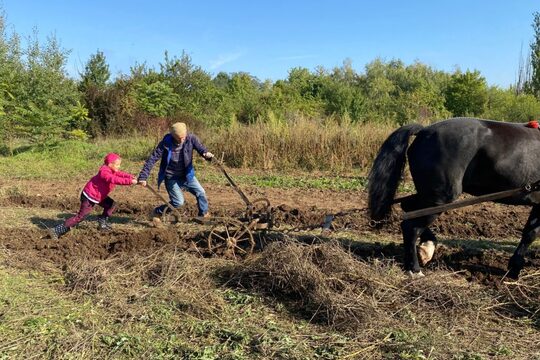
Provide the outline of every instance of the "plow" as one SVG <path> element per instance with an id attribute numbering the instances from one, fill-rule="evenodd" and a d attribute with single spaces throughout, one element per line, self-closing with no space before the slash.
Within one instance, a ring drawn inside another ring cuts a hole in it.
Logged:
<path id="1" fill-rule="evenodd" d="M 252 253 L 256 245 L 254 233 L 258 231 L 266 232 L 273 229 L 275 223 L 274 218 L 275 212 L 267 198 L 258 198 L 252 201 L 249 199 L 228 173 L 222 162 L 216 160 L 212 160 L 212 164 L 222 172 L 228 183 L 238 194 L 245 205 L 245 209 L 240 217 L 236 218 L 227 216 L 223 217 L 213 217 L 209 218 L 199 217 L 187 218 L 185 214 L 172 206 L 166 198 L 150 185 L 145 185 L 154 195 L 167 205 L 160 217 L 160 223 L 169 224 L 187 222 L 192 222 L 210 227 L 206 240 L 206 249 L 210 254 L 218 256 L 224 256 L 230 258 L 244 258 Z"/>
<path id="2" fill-rule="evenodd" d="M 165 224 L 195 223 L 209 227 L 204 244 L 207 251 L 214 256 L 222 256 L 235 259 L 242 259 L 252 254 L 256 246 L 256 236 L 258 232 L 278 231 L 284 233 L 319 229 L 323 235 L 336 229 L 334 222 L 337 218 L 353 213 L 368 212 L 368 208 L 351 209 L 331 214 L 324 215 L 320 222 L 290 229 L 282 229 L 276 222 L 276 210 L 271 204 L 270 200 L 264 196 L 251 201 L 229 174 L 222 161 L 215 160 L 211 162 L 223 174 L 229 185 L 239 196 L 246 207 L 239 217 L 226 216 L 206 218 L 202 217 L 189 217 L 178 209 L 173 207 L 166 198 L 150 185 L 145 185 L 154 195 L 164 203 L 166 206 L 158 221 Z M 406 220 L 426 216 L 485 202 L 499 200 L 516 196 L 523 196 L 540 190 L 540 180 L 518 188 L 482 195 L 449 203 L 402 213 L 401 220 Z M 369 220 L 368 223 L 371 228 L 375 228 L 379 222 L 387 222 L 391 220 L 387 219 L 382 221 Z M 399 204 L 414 194 L 394 199 L 394 204 Z"/>

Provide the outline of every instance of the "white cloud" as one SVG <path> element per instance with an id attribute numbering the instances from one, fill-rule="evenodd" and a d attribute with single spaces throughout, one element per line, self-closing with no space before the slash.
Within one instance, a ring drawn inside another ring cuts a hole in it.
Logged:
<path id="1" fill-rule="evenodd" d="M 237 53 L 220 54 L 217 59 L 210 61 L 210 70 L 214 70 L 226 64 L 234 61 L 241 57 L 244 54 L 240 52 L 235 52 Z"/>

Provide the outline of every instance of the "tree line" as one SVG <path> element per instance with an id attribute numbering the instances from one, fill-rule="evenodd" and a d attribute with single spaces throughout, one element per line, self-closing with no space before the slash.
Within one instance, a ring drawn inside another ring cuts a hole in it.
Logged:
<path id="1" fill-rule="evenodd" d="M 158 67 L 135 63 L 128 73 L 112 78 L 105 54 L 99 50 L 88 59 L 79 79 L 70 78 L 65 69 L 69 51 L 61 47 L 54 35 L 42 43 L 35 32 L 23 43 L 17 33 L 8 34 L 4 15 L 0 20 L 0 135 L 4 148 L 11 149 L 13 141 L 22 138 L 34 143 L 45 145 L 67 137 L 84 138 L 163 129 L 170 120 L 185 120 L 197 126 L 222 127 L 260 122 L 288 122 L 300 115 L 317 121 L 328 120 L 351 123 L 380 123 L 400 125 L 411 122 L 426 122 L 452 116 L 473 116 L 505 121 L 524 122 L 540 116 L 540 13 L 534 13 L 533 27 L 535 34 L 526 66 L 521 67 L 517 84 L 506 88 L 490 86 L 478 70 L 440 71 L 418 61 L 408 65 L 400 60 L 373 59 L 360 73 L 353 68 L 350 60 L 345 60 L 341 66 L 330 69 L 319 67 L 314 69 L 292 68 L 285 79 L 262 81 L 246 72 L 212 74 L 195 64 L 186 52 L 174 57 L 166 52 Z"/>

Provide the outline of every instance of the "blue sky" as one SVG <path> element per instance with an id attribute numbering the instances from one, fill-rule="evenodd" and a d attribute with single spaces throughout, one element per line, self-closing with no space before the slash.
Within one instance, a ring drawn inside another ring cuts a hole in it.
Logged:
<path id="1" fill-rule="evenodd" d="M 43 38 L 54 32 L 64 48 L 72 50 L 66 69 L 74 77 L 98 48 L 105 53 L 113 74 L 125 73 L 137 62 L 157 66 L 167 49 L 171 55 L 180 55 L 184 49 L 195 63 L 211 73 L 245 71 L 263 80 L 286 78 L 289 69 L 300 66 L 312 69 L 319 65 L 329 68 L 341 65 L 346 58 L 351 59 L 354 68 L 361 73 L 366 64 L 378 57 L 387 60 L 398 58 L 409 64 L 417 60 L 442 70 L 453 71 L 456 67 L 480 70 L 490 84 L 505 87 L 515 82 L 521 47 L 526 54 L 534 33 L 532 29 L 533 12 L 540 11 L 540 1 L 467 0 L 437 1 L 432 0 L 324 1 L 256 1 L 197 1 L 51 0 L 44 1 L 2 0 L 9 25 L 20 35 L 29 35 L 35 26 Z"/>

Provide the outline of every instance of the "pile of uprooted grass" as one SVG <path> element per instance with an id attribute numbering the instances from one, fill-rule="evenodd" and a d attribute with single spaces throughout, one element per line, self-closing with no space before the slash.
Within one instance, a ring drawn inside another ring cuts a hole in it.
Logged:
<path id="1" fill-rule="evenodd" d="M 523 316 L 538 322 L 540 321 L 540 271 L 536 270 L 532 270 L 523 274 L 517 281 L 505 281 L 500 288 L 506 300 L 506 304 L 505 308 L 506 312 L 515 313 L 519 313 Z"/>
<path id="2" fill-rule="evenodd" d="M 342 330 L 352 330 L 371 326 L 382 327 L 395 327 L 413 318 L 415 323 L 476 321 L 479 315 L 485 318 L 498 315 L 535 318 L 540 307 L 540 272 L 525 273 L 518 282 L 504 282 L 496 289 L 469 282 L 459 274 L 440 271 L 431 273 L 427 278 L 412 280 L 404 274 L 399 265 L 392 261 L 361 261 L 337 243 L 310 244 L 289 240 L 272 243 L 261 253 L 242 263 L 235 264 L 225 260 L 214 259 L 210 261 L 183 251 L 164 249 L 147 256 L 121 256 L 107 260 L 81 260 L 70 263 L 64 269 L 65 287 L 75 294 L 88 294 L 120 309 L 154 294 L 174 300 L 192 314 L 218 313 L 224 301 L 214 290 L 219 286 L 216 276 L 228 287 L 241 287 L 285 302 L 305 318 Z"/>
<path id="3" fill-rule="evenodd" d="M 518 283 L 500 283 L 494 287 L 468 282 L 461 274 L 444 271 L 434 271 L 424 278 L 412 280 L 405 275 L 400 267 L 392 261 L 361 261 L 337 243 L 308 244 L 291 241 L 271 243 L 260 255 L 243 264 L 230 277 L 228 284 L 264 294 L 284 301 L 295 312 L 310 320 L 327 324 L 331 327 L 375 344 L 381 354 L 396 351 L 413 356 L 409 347 L 429 349 L 433 356 L 444 358 L 461 358 L 459 354 L 481 354 L 488 357 L 509 353 L 515 358 L 522 358 L 523 354 L 540 353 L 540 346 L 526 334 L 537 333 L 537 324 L 540 301 L 540 273 L 525 274 Z M 425 358 L 426 351 L 415 354 L 424 356 L 411 358 Z"/>
<path id="4" fill-rule="evenodd" d="M 80 260 L 72 262 L 64 267 L 64 274 L 65 286 L 67 290 L 78 296 L 90 295 L 103 304 L 118 312 L 145 312 L 144 306 L 152 298 L 162 301 L 173 301 L 177 304 L 177 308 L 192 315 L 215 313 L 219 312 L 223 303 L 222 299 L 215 291 L 215 285 L 211 275 L 216 267 L 224 266 L 221 261 L 209 262 L 198 256 L 194 256 L 188 252 L 172 250 L 167 247 L 146 257 L 135 255 L 123 255 L 107 260 Z"/>
<path id="5" fill-rule="evenodd" d="M 439 318 L 452 319 L 461 318 L 473 314 L 485 307 L 494 306 L 494 297 L 458 276 L 447 273 L 433 274 L 429 278 L 411 281 L 396 264 L 390 261 L 380 261 L 368 262 L 360 261 L 336 243 L 327 243 L 312 245 L 296 242 L 276 242 L 267 247 L 261 255 L 244 264 L 228 283 L 240 286 L 294 302 L 297 308 L 311 319 L 328 324 L 338 329 L 357 329 L 372 325 L 388 327 L 396 325 L 404 316 L 409 317 L 412 310 L 416 321 L 431 322 L 434 312 L 440 314 Z"/>
<path id="6" fill-rule="evenodd" d="M 306 244 L 289 239 L 272 243 L 260 253 L 242 263 L 219 259 L 207 259 L 185 252 L 165 248 L 148 256 L 122 254 L 109 260 L 77 261 L 68 264 L 64 270 L 64 287 L 76 297 L 89 298 L 108 309 L 113 318 L 121 322 L 152 317 L 152 307 L 164 303 L 172 304 L 178 315 L 176 322 L 186 316 L 205 326 L 214 321 L 230 322 L 238 316 L 254 321 L 249 315 L 250 311 L 260 311 L 253 302 L 244 313 L 243 305 L 232 309 L 225 294 L 230 288 L 234 293 L 234 298 L 241 303 L 254 296 L 264 299 L 266 309 L 275 307 L 276 314 L 293 319 L 299 318 L 327 326 L 325 331 L 329 334 L 335 331 L 346 336 L 347 342 L 343 347 L 357 358 L 370 351 L 377 358 L 383 358 L 389 354 L 400 354 L 398 358 L 425 358 L 428 353 L 437 358 L 467 358 L 469 353 L 490 357 L 503 353 L 512 354 L 512 358 L 523 358 L 524 354 L 540 351 L 540 347 L 530 335 L 538 334 L 535 311 L 540 305 L 540 273 L 525 274 L 519 282 L 500 283 L 498 288 L 469 282 L 461 274 L 434 270 L 424 279 L 412 280 L 405 276 L 400 266 L 392 261 L 361 261 L 337 242 Z M 238 323 L 255 343 L 260 336 L 255 329 L 264 326 L 265 320 L 261 319 L 255 328 L 248 328 L 246 324 Z M 251 342 L 241 345 L 251 349 Z M 281 312 L 282 304 L 287 311 Z"/>

